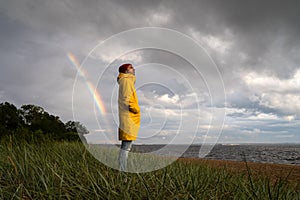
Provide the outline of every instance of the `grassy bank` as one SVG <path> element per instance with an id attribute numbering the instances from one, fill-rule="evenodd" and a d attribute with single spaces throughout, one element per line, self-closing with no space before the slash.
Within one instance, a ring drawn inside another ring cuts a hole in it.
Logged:
<path id="1" fill-rule="evenodd" d="M 224 169 L 212 167 L 208 165 L 200 163 L 194 163 L 176 162 L 163 169 L 148 173 L 139 174 L 121 173 L 102 164 L 89 154 L 81 143 L 71 142 L 55 142 L 39 144 L 31 144 L 11 142 L 6 142 L 1 144 L 0 151 L 0 199 L 111 199 L 300 199 L 300 194 L 294 186 L 283 179 L 272 181 L 267 177 L 253 177 L 249 174 L 238 174 L 230 173 Z"/>

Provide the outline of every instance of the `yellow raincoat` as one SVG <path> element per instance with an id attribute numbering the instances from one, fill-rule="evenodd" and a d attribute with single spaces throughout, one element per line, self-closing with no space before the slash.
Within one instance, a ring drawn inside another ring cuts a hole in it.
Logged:
<path id="1" fill-rule="evenodd" d="M 119 73 L 117 80 L 117 81 L 119 85 L 118 104 L 119 114 L 119 140 L 136 140 L 140 126 L 140 110 L 137 97 L 136 92 L 134 85 L 136 80 L 136 77 L 132 74 Z"/>

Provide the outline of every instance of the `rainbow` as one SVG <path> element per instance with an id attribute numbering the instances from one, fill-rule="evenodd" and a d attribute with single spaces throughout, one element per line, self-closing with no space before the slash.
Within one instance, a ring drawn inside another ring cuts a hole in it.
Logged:
<path id="1" fill-rule="evenodd" d="M 93 97 L 94 101 L 95 102 L 98 109 L 101 114 L 104 115 L 106 114 L 106 111 L 105 106 L 99 93 L 94 85 L 89 81 L 88 81 L 87 77 L 87 73 L 82 69 L 81 65 L 78 60 L 72 53 L 68 52 L 67 55 L 67 56 L 70 61 L 75 67 L 79 76 L 83 77 L 86 82 L 87 86 L 87 87 L 89 90 L 89 91 Z"/>

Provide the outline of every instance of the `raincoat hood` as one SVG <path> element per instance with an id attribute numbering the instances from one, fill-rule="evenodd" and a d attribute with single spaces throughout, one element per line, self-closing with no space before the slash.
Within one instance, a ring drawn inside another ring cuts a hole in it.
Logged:
<path id="1" fill-rule="evenodd" d="M 117 76 L 117 80 L 118 84 L 120 84 L 120 80 L 123 78 L 125 78 L 134 82 L 132 83 L 135 84 L 136 80 L 136 79 L 135 75 L 131 74 L 127 73 L 129 74 L 121 73 L 119 73 L 118 78 Z"/>

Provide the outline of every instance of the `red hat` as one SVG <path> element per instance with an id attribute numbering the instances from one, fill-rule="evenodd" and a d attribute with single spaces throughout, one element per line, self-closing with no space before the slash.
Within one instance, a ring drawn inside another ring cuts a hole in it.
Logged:
<path id="1" fill-rule="evenodd" d="M 122 73 L 126 73 L 128 67 L 132 65 L 128 63 L 126 64 L 124 64 L 119 67 L 119 72 Z"/>

